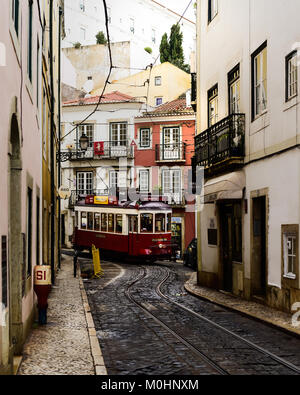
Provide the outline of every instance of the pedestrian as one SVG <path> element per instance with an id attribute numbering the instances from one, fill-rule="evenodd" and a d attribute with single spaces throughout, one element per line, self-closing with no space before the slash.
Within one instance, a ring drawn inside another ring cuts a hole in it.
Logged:
<path id="1" fill-rule="evenodd" d="M 74 278 L 76 278 L 77 274 L 77 265 L 79 252 L 76 250 L 75 249 L 74 258 L 73 256 L 74 270 Z"/>

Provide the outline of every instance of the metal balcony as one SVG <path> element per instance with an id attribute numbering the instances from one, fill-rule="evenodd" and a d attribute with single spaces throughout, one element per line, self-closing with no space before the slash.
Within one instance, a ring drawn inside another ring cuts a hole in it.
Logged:
<path id="1" fill-rule="evenodd" d="M 130 143 L 122 144 L 115 142 L 110 141 L 106 142 L 102 142 L 96 143 L 86 151 L 81 151 L 78 145 L 73 149 L 66 150 L 62 150 L 60 154 L 60 162 L 71 161 L 98 160 L 105 159 L 134 158 L 134 147 L 129 144 Z"/>
<path id="2" fill-rule="evenodd" d="M 156 162 L 175 162 L 180 161 L 185 162 L 186 160 L 186 147 L 187 147 L 186 143 L 174 143 L 172 144 L 156 145 Z"/>
<path id="3" fill-rule="evenodd" d="M 213 170 L 215 167 L 224 165 L 241 164 L 244 162 L 245 152 L 245 114 L 232 114 L 217 123 L 205 131 L 195 137 L 195 147 L 196 165 L 203 167 L 207 170 Z"/>

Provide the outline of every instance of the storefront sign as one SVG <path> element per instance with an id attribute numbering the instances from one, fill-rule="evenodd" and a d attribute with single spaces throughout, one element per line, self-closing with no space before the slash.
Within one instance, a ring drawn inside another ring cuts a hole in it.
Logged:
<path id="1" fill-rule="evenodd" d="M 95 196 L 94 199 L 94 204 L 104 205 L 108 205 L 109 204 L 109 200 L 108 196 Z"/>

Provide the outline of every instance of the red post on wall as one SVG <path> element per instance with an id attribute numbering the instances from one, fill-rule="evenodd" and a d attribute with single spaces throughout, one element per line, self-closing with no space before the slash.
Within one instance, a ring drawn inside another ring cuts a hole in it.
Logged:
<path id="1" fill-rule="evenodd" d="M 48 297 L 50 293 L 52 287 L 51 276 L 51 266 L 35 266 L 34 285 L 34 290 L 37 296 L 38 300 L 39 324 L 43 325 L 47 324 Z"/>

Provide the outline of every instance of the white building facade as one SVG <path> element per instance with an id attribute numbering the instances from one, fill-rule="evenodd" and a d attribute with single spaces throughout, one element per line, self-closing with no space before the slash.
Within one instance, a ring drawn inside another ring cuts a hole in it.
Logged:
<path id="1" fill-rule="evenodd" d="M 62 115 L 62 128 L 63 132 L 62 139 L 62 184 L 72 191 L 71 199 L 62 201 L 63 230 L 62 235 L 63 244 L 70 248 L 75 224 L 74 219 L 74 205 L 78 199 L 91 195 L 100 196 L 117 193 L 124 188 L 124 190 L 134 185 L 133 175 L 134 157 L 134 119 L 144 108 L 144 104 L 127 95 L 116 92 L 104 95 L 98 110 L 86 121 L 82 125 L 81 123 L 96 107 L 99 97 L 86 98 L 64 103 Z M 89 140 L 87 152 L 81 151 L 79 141 L 83 133 Z"/>
<path id="2" fill-rule="evenodd" d="M 130 50 L 131 68 L 144 68 L 151 63 L 158 57 L 161 38 L 165 32 L 169 35 L 172 25 L 179 22 L 184 39 L 183 46 L 185 54 L 186 63 L 190 64 L 190 53 L 194 51 L 195 35 L 195 22 L 184 17 L 180 20 L 180 15 L 163 6 L 158 2 L 151 0 L 128 0 L 124 1 L 114 0 L 109 0 L 107 3 L 109 22 L 110 42 L 119 42 L 130 41 Z M 106 36 L 105 18 L 104 9 L 101 1 L 97 0 L 79 0 L 81 1 L 65 0 L 65 14 L 66 36 L 63 45 L 65 47 L 72 47 L 75 43 L 79 43 L 83 46 L 96 44 L 96 35 L 99 31 L 103 31 Z M 152 50 L 151 56 L 144 49 L 149 46 Z"/>
<path id="3" fill-rule="evenodd" d="M 202 200 L 203 208 L 198 217 L 199 266 L 198 279 L 200 284 L 228 291 L 244 298 L 257 300 L 277 308 L 290 312 L 294 303 L 300 300 L 299 239 L 300 204 L 300 153 L 299 56 L 300 36 L 298 19 L 300 4 L 297 0 L 286 2 L 278 0 L 247 1 L 231 0 L 198 0 L 197 41 L 197 111 L 198 133 L 196 140 L 196 165 L 205 167 L 205 185 Z"/>

